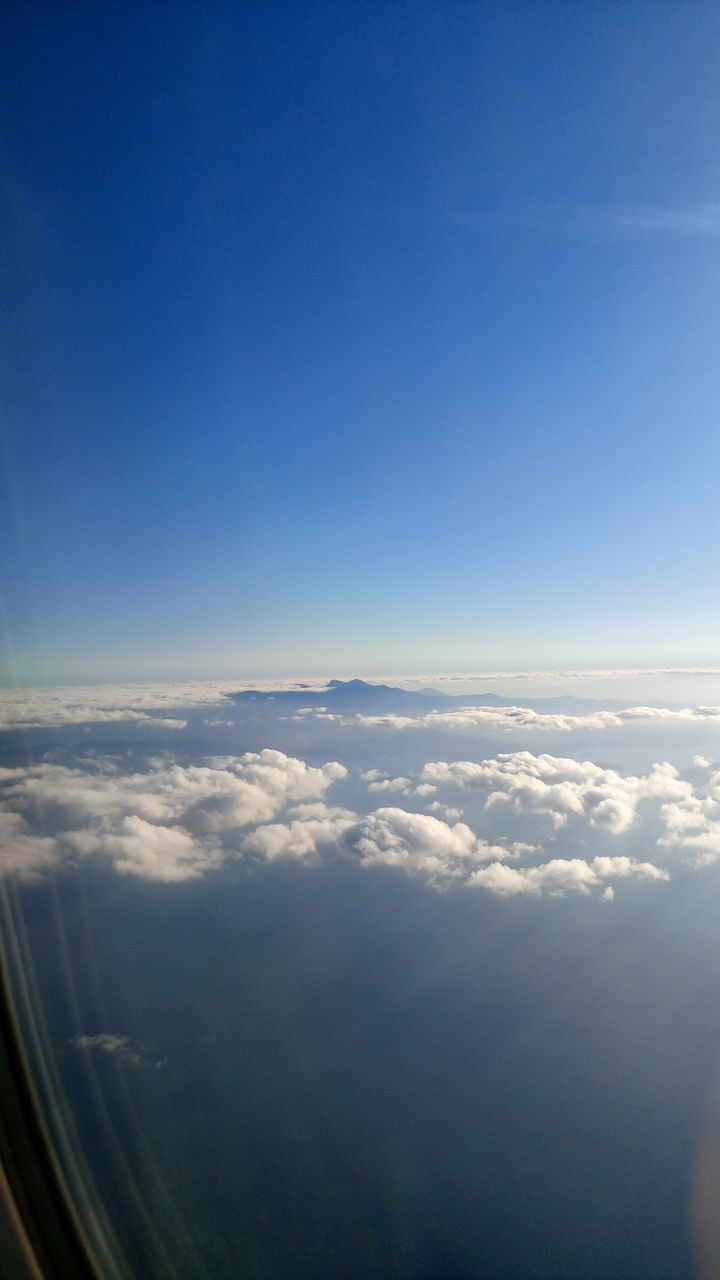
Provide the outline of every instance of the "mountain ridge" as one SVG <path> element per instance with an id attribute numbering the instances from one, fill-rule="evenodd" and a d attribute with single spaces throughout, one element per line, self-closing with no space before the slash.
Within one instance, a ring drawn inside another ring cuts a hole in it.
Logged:
<path id="1" fill-rule="evenodd" d="M 586 714 L 601 710 L 619 710 L 637 703 L 625 700 L 579 698 L 572 695 L 560 695 L 554 698 L 509 698 L 490 691 L 478 694 L 448 694 L 428 687 L 415 691 L 356 678 L 348 680 L 331 679 L 324 689 L 276 690 L 240 690 L 227 696 L 234 702 L 255 701 L 280 703 L 284 706 L 302 707 L 370 708 L 389 712 L 438 710 L 469 706 L 509 707 L 519 706 L 538 711 L 573 714 Z M 648 706 L 669 705 L 648 702 Z"/>

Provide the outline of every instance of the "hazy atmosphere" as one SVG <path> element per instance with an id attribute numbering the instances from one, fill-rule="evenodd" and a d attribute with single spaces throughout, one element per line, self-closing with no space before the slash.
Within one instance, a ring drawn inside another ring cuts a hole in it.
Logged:
<path id="1" fill-rule="evenodd" d="M 720 317 L 720 9 L 707 3 L 270 3 L 8 4 L 0 17 L 1 102 L 0 729 L 0 925 L 30 1073 L 70 1197 L 104 1280 L 713 1280 L 720 1274 L 720 661 L 715 561 L 720 540 L 717 345 Z M 17 1274 L 0 1231 L 0 1274 Z"/>

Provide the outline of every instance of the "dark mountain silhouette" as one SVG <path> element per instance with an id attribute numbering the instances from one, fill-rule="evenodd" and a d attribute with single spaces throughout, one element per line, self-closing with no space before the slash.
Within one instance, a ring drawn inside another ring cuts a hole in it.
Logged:
<path id="1" fill-rule="evenodd" d="M 619 709 L 628 705 L 628 701 L 583 699 L 567 695 L 555 698 L 527 699 L 521 696 L 510 698 L 491 692 L 476 694 L 448 694 L 429 688 L 412 691 L 359 679 L 344 680 L 332 679 L 323 690 L 312 689 L 264 691 L 248 689 L 229 695 L 232 700 L 241 704 L 247 701 L 279 703 L 286 708 L 324 706 L 330 709 L 387 712 L 425 712 L 464 706 L 490 706 L 503 707 L 521 705 L 537 711 L 583 714 L 601 709 Z"/>

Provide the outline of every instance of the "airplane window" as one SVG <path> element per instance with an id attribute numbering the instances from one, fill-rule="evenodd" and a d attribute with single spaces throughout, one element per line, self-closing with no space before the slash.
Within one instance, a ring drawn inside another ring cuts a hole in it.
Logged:
<path id="1" fill-rule="evenodd" d="M 30 1280 L 713 1280 L 720 1272 L 720 934 L 720 672 L 717 591 L 720 9 L 704 2 L 465 0 L 103 4 L 29 1 L 0 14 L 1 173 L 0 654 L 0 1076 L 0 1277 Z"/>

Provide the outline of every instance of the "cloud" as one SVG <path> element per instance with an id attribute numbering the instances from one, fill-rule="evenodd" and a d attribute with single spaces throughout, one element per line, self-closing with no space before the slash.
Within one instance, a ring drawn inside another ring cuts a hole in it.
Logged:
<path id="1" fill-rule="evenodd" d="M 623 854 L 553 859 L 549 850 L 505 837 L 486 839 L 463 820 L 462 810 L 442 797 L 428 800 L 425 813 L 390 805 L 363 815 L 327 802 L 328 789 L 348 772 L 337 760 L 316 766 L 272 748 L 236 756 L 218 756 L 182 766 L 168 753 L 153 759 L 144 770 L 124 771 L 125 758 L 97 755 L 72 767 L 48 762 L 0 770 L 0 870 L 27 880 L 37 879 L 47 868 L 92 857 L 103 859 L 120 874 L 168 884 L 198 879 L 234 859 L 318 861 L 321 854 L 354 860 L 364 867 L 395 867 L 436 887 L 468 885 L 504 896 L 594 894 L 609 902 L 608 882 L 629 879 L 660 881 L 669 878 L 665 869 Z M 552 843 L 559 830 L 584 822 L 586 840 L 593 828 L 617 837 L 630 829 L 645 808 L 661 822 L 660 848 L 683 851 L 694 866 L 720 858 L 720 771 L 708 773 L 700 787 L 680 778 L 672 765 L 660 762 L 643 775 L 625 775 L 589 761 L 519 750 L 478 761 L 430 761 L 423 768 L 418 789 L 424 799 L 445 787 L 479 795 L 484 813 L 523 815 L 545 830 L 544 844 Z M 368 769 L 361 776 L 371 793 L 412 790 L 413 780 Z"/>
<path id="2" fill-rule="evenodd" d="M 460 673 L 437 672 L 420 675 L 384 676 L 382 682 L 429 686 L 439 683 L 466 682 L 482 682 L 512 680 L 564 680 L 611 679 L 633 677 L 696 676 L 720 676 L 720 666 L 692 667 L 678 667 L 575 669 L 561 669 L 491 670 Z"/>
<path id="3" fill-rule="evenodd" d="M 186 721 L 163 713 L 173 709 L 212 706 L 220 708 L 220 713 L 237 707 L 228 701 L 230 696 L 242 690 L 263 695 L 284 691 L 321 693 L 329 688 L 329 679 L 312 677 L 251 680 L 190 681 L 161 684 L 77 686 L 73 687 L 0 689 L 0 730 L 24 729 L 125 721 L 168 730 L 186 728 Z M 720 674 L 720 667 L 677 667 L 671 668 L 634 669 L 493 671 L 459 674 L 436 673 L 423 676 L 373 676 L 369 680 L 410 686 L 463 681 L 546 680 L 570 680 L 681 675 L 711 676 Z M 292 713 L 292 720 L 311 718 L 352 723 L 345 716 L 323 707 L 302 707 Z M 421 723 L 423 718 L 401 717 L 411 723 Z M 529 719 L 522 727 L 542 727 Z M 502 711 L 528 712 L 522 707 Z M 369 717 L 366 722 L 372 723 L 379 718 Z M 437 714 L 456 715 L 456 711 Z"/>
<path id="4" fill-rule="evenodd" d="M 242 847 L 244 851 L 258 855 L 266 860 L 288 859 L 317 860 L 319 846 L 334 844 L 357 820 L 357 814 L 340 808 L 332 808 L 320 803 L 295 806 L 290 812 L 290 821 L 283 823 L 274 823 L 260 826 L 243 840 Z"/>
<path id="5" fill-rule="evenodd" d="M 111 860 L 117 872 L 155 881 L 176 882 L 196 878 L 222 864 L 225 853 L 220 846 L 198 841 L 178 827 L 169 827 L 148 822 L 134 814 L 121 818 L 116 830 L 110 832 L 82 831 L 64 833 L 64 842 L 81 854 L 101 854 Z"/>
<path id="6" fill-rule="evenodd" d="M 97 1052 L 114 1060 L 123 1065 L 137 1066 L 148 1062 L 144 1048 L 141 1044 L 127 1035 L 116 1033 L 98 1033 L 91 1035 L 84 1034 L 73 1038 L 69 1043 L 75 1048 L 82 1051 Z"/>
<path id="7" fill-rule="evenodd" d="M 372 769 L 361 773 L 361 780 L 365 782 L 370 792 L 397 792 L 408 795 L 412 790 L 413 785 L 410 779 L 404 776 L 394 777 L 387 775 L 376 769 Z"/>
<path id="8" fill-rule="evenodd" d="M 457 807 L 447 805 L 437 800 L 435 800 L 426 806 L 426 810 L 431 813 L 442 817 L 445 821 L 452 822 L 456 821 L 463 817 L 463 810 Z M 421 788 L 417 788 L 418 793 Z"/>
<path id="9" fill-rule="evenodd" d="M 508 803 L 517 814 L 533 814 L 545 816 L 557 827 L 565 825 L 571 817 L 581 818 L 614 834 L 626 831 L 635 820 L 641 801 L 682 802 L 692 796 L 692 785 L 680 779 L 674 767 L 666 763 L 653 765 L 649 774 L 639 777 L 623 775 L 590 762 L 522 751 L 502 754 L 484 761 L 430 762 L 423 768 L 423 777 L 435 783 L 451 783 L 463 789 L 481 792 L 485 797 L 485 807 Z"/>
<path id="10" fill-rule="evenodd" d="M 473 872 L 467 882 L 469 886 L 483 888 L 501 896 L 513 896 L 521 894 L 538 896 L 545 893 L 555 896 L 565 896 L 569 894 L 587 894 L 604 879 L 635 875 L 645 879 L 668 880 L 670 875 L 649 863 L 640 863 L 626 857 L 595 857 L 591 863 L 581 859 L 554 859 L 538 866 L 516 868 L 497 862 Z M 614 893 L 611 887 L 601 894 L 602 901 L 611 901 Z"/>
<path id="11" fill-rule="evenodd" d="M 596 856 L 592 861 L 592 868 L 600 879 L 617 878 L 625 878 L 631 876 L 655 880 L 669 880 L 669 874 L 651 863 L 638 861 L 630 857 L 622 855 L 618 856 Z"/>
<path id="12" fill-rule="evenodd" d="M 366 866 L 380 865 L 395 866 L 412 873 L 421 872 L 436 881 L 465 877 L 469 866 L 491 859 L 509 858 L 527 850 L 529 845 L 512 846 L 492 845 L 481 839 L 464 823 L 449 824 L 427 814 L 412 813 L 399 808 L 390 807 L 379 809 L 363 817 L 344 831 L 342 845 Z"/>
<path id="13" fill-rule="evenodd" d="M 586 714 L 539 712 L 520 706 L 496 707 L 467 706 L 440 711 L 433 711 L 413 717 L 390 713 L 374 715 L 357 714 L 350 722 L 364 727 L 381 728 L 397 731 L 413 729 L 444 729 L 471 730 L 476 728 L 507 730 L 536 730 L 562 732 L 577 730 L 604 729 L 639 720 L 673 722 L 716 721 L 720 726 L 720 706 L 677 709 L 638 706 L 616 711 L 599 711 Z"/>
<path id="14" fill-rule="evenodd" d="M 172 709 L 211 705 L 228 707 L 227 696 L 244 689 L 255 689 L 264 693 L 275 690 L 325 689 L 327 680 L 304 680 L 284 679 L 246 682 L 240 679 L 231 681 L 179 682 L 165 684 L 109 685 L 44 688 L 0 689 L 0 730 L 121 721 L 132 721 L 169 729 L 186 728 L 186 722 L 169 718 L 161 718 L 150 713 Z"/>
<path id="15" fill-rule="evenodd" d="M 20 876 L 26 880 L 36 879 L 40 872 L 56 863 L 59 853 L 57 843 L 53 837 L 34 834 L 22 815 L 0 805 L 0 873 Z"/>
<path id="16" fill-rule="evenodd" d="M 720 859 L 720 771 L 714 769 L 701 785 L 686 796 L 671 800 L 662 807 L 661 815 L 665 833 L 659 842 L 661 846 L 687 854 L 690 861 L 696 866 L 708 865 Z"/>
<path id="17" fill-rule="evenodd" d="M 455 213 L 453 220 L 457 225 L 480 231 L 496 229 L 525 230 L 550 233 L 599 237 L 695 239 L 720 236 L 720 202 L 707 201 L 685 207 L 634 205 L 614 208 L 601 206 L 558 203 L 515 211 L 482 211 Z"/>
<path id="18" fill-rule="evenodd" d="M 523 894 L 538 896 L 544 892 L 560 896 L 573 893 L 588 894 L 591 886 L 598 885 L 598 877 L 588 863 L 580 859 L 555 859 L 539 866 L 518 868 L 509 867 L 501 863 L 494 863 L 473 873 L 467 882 L 470 886 L 483 888 L 501 896 L 512 896 Z"/>
<path id="19" fill-rule="evenodd" d="M 172 760 L 158 759 L 147 772 L 121 773 L 116 761 L 88 761 L 83 769 L 45 763 L 25 767 L 0 769 L 0 856 L 2 869 L 28 878 L 65 857 L 97 855 L 107 858 L 119 872 L 154 880 L 177 881 L 195 878 L 220 865 L 229 855 L 222 836 L 234 830 L 273 820 L 287 805 L 323 796 L 332 783 L 346 775 L 346 767 L 335 761 L 316 768 L 272 748 L 238 757 L 221 757 L 202 765 L 180 766 Z"/>
<path id="20" fill-rule="evenodd" d="M 217 685 L 204 686 L 180 685 L 152 686 L 110 686 L 102 686 L 0 690 L 0 730 L 54 727 L 63 725 L 128 721 L 166 729 L 185 729 L 187 720 L 150 713 L 203 703 L 217 703 L 222 696 Z"/>
<path id="21" fill-rule="evenodd" d="M 415 793 L 420 796 L 428 796 L 436 793 L 438 788 L 435 784 L 424 782 L 416 786 Z"/>
<path id="22" fill-rule="evenodd" d="M 611 232 L 640 235 L 665 236 L 676 238 L 717 237 L 720 233 L 720 202 L 703 202 L 691 207 L 679 208 L 644 206 L 634 206 L 615 210 L 589 208 L 565 211 L 564 226 L 568 229 L 593 233 Z"/>

